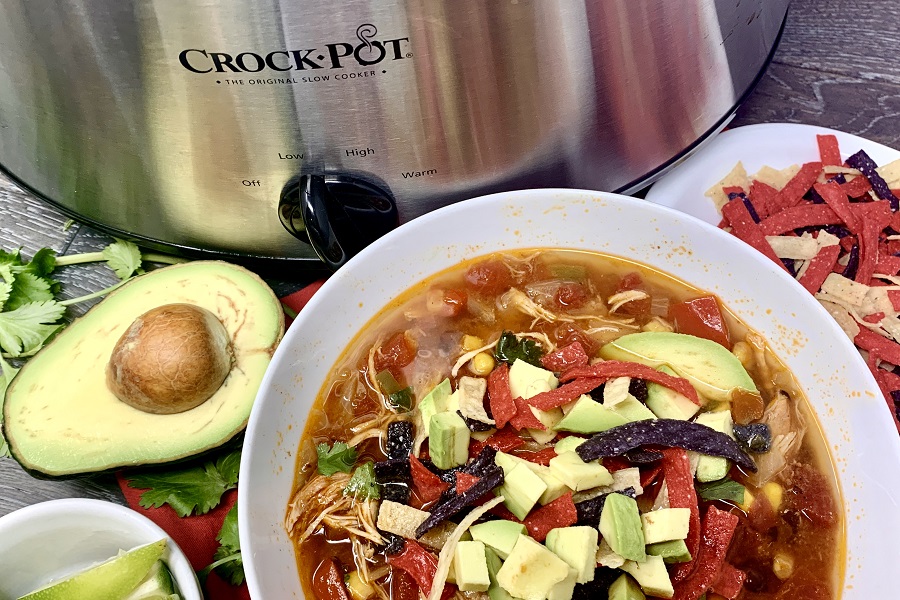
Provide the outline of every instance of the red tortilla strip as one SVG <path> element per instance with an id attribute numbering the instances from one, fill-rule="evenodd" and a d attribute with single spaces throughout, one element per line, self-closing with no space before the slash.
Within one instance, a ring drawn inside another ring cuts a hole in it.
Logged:
<path id="1" fill-rule="evenodd" d="M 444 491 L 448 489 L 449 485 L 425 467 L 414 455 L 410 455 L 410 472 L 413 486 L 421 500 L 426 503 L 435 501 L 439 499 Z"/>
<path id="2" fill-rule="evenodd" d="M 764 219 L 777 211 L 777 202 L 778 190 L 771 186 L 763 182 L 754 180 L 751 184 L 749 197 L 757 211 L 757 215 L 762 219 Z"/>
<path id="3" fill-rule="evenodd" d="M 511 393 L 509 379 L 509 366 L 505 363 L 501 363 L 498 367 L 491 371 L 488 377 L 487 388 L 490 408 L 492 417 L 495 421 L 496 427 L 501 430 L 517 412 Z"/>
<path id="4" fill-rule="evenodd" d="M 886 256 L 879 250 L 878 262 L 875 269 L 875 274 L 886 275 L 897 275 L 900 270 L 900 257 L 896 256 Z"/>
<path id="5" fill-rule="evenodd" d="M 476 476 L 460 471 L 456 475 L 456 494 L 460 495 L 467 491 L 478 482 L 480 478 Z"/>
<path id="6" fill-rule="evenodd" d="M 871 184 L 865 176 L 858 176 L 853 179 L 842 184 L 839 184 L 843 192 L 852 198 L 858 198 L 866 195 L 868 191 L 872 189 Z"/>
<path id="7" fill-rule="evenodd" d="M 732 233 L 740 239 L 753 247 L 768 257 L 783 268 L 785 268 L 766 240 L 762 228 L 755 223 L 741 198 L 729 202 L 722 207 L 722 215 L 728 220 L 732 228 Z"/>
<path id="8" fill-rule="evenodd" d="M 523 522 L 527 529 L 530 536 L 539 542 L 543 542 L 550 530 L 574 525 L 577 521 L 577 511 L 570 492 L 531 512 Z"/>
<path id="9" fill-rule="evenodd" d="M 541 362 L 542 366 L 551 371 L 559 373 L 576 366 L 580 366 L 588 364 L 589 358 L 581 343 L 575 341 L 568 345 L 542 357 Z"/>
<path id="10" fill-rule="evenodd" d="M 537 394 L 526 401 L 530 405 L 541 410 L 551 410 L 578 399 L 581 395 L 587 393 L 600 386 L 606 380 L 595 378 L 584 378 L 572 382 L 549 391 Z M 567 373 L 575 370 L 585 368 L 583 367 L 575 367 L 574 369 L 570 369 Z"/>
<path id="11" fill-rule="evenodd" d="M 858 347 L 871 353 L 875 353 L 880 358 L 894 365 L 900 365 L 900 344 L 884 337 L 862 326 L 859 332 L 853 340 Z"/>
<path id="12" fill-rule="evenodd" d="M 531 410 L 529 405 L 520 396 L 514 399 L 517 410 L 516 415 L 508 421 L 516 430 L 520 430 L 526 428 L 542 430 L 546 430 L 546 426 L 540 422 Z"/>
<path id="13" fill-rule="evenodd" d="M 900 312 L 900 290 L 888 290 L 887 293 L 889 299 L 895 311 Z"/>
<path id="14" fill-rule="evenodd" d="M 857 223 L 862 223 L 859 235 L 860 249 L 860 263 L 854 280 L 868 285 L 874 273 L 878 260 L 878 252 L 879 238 L 882 231 L 890 222 L 892 215 L 889 203 L 885 201 L 859 203 L 853 206 L 853 210 Z"/>
<path id="15" fill-rule="evenodd" d="M 538 451 L 525 451 L 513 452 L 514 455 L 527 461 L 545 466 L 549 466 L 549 461 L 558 456 L 554 448 L 545 448 Z"/>
<path id="16" fill-rule="evenodd" d="M 863 320 L 869 323 L 876 324 L 880 322 L 884 318 L 885 314 L 882 312 L 876 312 L 863 317 Z"/>
<path id="17" fill-rule="evenodd" d="M 799 279 L 799 283 L 812 294 L 818 292 L 828 275 L 834 268 L 840 255 L 841 249 L 840 245 L 834 245 L 821 248 L 817 255 L 811 260 L 806 270 Z"/>
<path id="18" fill-rule="evenodd" d="M 857 218 L 851 208 L 848 197 L 836 182 L 829 182 L 824 184 L 816 183 L 814 186 L 815 191 L 823 198 L 828 206 L 832 208 L 836 215 L 847 225 L 851 232 L 858 233 L 860 228 Z"/>
<path id="19" fill-rule="evenodd" d="M 759 225 L 762 236 L 780 235 L 792 230 L 803 227 L 818 226 L 843 223 L 842 221 L 829 206 L 822 204 L 801 204 L 781 211 L 765 219 Z"/>
<path id="20" fill-rule="evenodd" d="M 816 134 L 821 163 L 824 165 L 841 166 L 843 162 L 841 156 L 837 137 L 831 134 L 821 135 Z"/>
<path id="21" fill-rule="evenodd" d="M 779 192 L 777 200 L 778 207 L 782 208 L 787 208 L 797 205 L 802 201 L 803 197 L 816 181 L 822 172 L 822 162 L 811 162 L 803 165 L 800 170 Z"/>
<path id="22" fill-rule="evenodd" d="M 521 438 L 511 426 L 500 429 L 483 442 L 476 440 L 472 440 L 469 449 L 470 457 L 473 458 L 479 454 L 485 446 L 489 446 L 501 452 L 509 453 L 511 451 L 524 445 L 525 441 L 522 437 Z"/>
<path id="23" fill-rule="evenodd" d="M 697 392 L 688 380 L 678 377 L 674 377 L 643 364 L 632 362 L 612 360 L 598 362 L 592 365 L 573 369 L 562 376 L 561 381 L 580 378 L 597 378 L 605 380 L 621 377 L 629 377 L 654 382 L 680 393 L 699 406 L 700 402 Z"/>
<path id="24" fill-rule="evenodd" d="M 728 197 L 732 194 L 745 194 L 745 190 L 738 186 L 728 186 L 723 187 L 723 191 Z"/>
<path id="25" fill-rule="evenodd" d="M 700 542 L 700 528 L 699 505 L 689 459 L 685 450 L 674 448 L 662 449 L 663 459 L 661 463 L 663 475 L 671 508 L 690 508 L 689 532 L 685 542 L 692 557 L 689 562 L 672 565 L 670 572 L 674 583 L 690 576 L 696 567 Z"/>
<path id="26" fill-rule="evenodd" d="M 740 519 L 735 515 L 718 509 L 714 506 L 710 506 L 704 516 L 702 540 L 696 560 L 697 566 L 693 573 L 687 578 L 674 584 L 675 593 L 672 600 L 695 600 L 704 594 L 715 582 L 725 562 L 726 555 L 738 523 Z"/>

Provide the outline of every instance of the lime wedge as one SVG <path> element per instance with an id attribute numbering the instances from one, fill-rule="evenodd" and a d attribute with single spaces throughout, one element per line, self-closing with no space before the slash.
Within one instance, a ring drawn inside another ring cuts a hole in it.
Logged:
<path id="1" fill-rule="evenodd" d="M 133 549 L 64 579 L 21 597 L 19 600 L 122 600 L 128 596 L 145 577 L 162 555 L 166 545 L 166 539 Z"/>
<path id="2" fill-rule="evenodd" d="M 126 596 L 124 600 L 181 600 L 178 594 L 176 585 L 170 571 L 163 561 L 159 560 L 152 567 L 146 576 L 131 593 Z"/>

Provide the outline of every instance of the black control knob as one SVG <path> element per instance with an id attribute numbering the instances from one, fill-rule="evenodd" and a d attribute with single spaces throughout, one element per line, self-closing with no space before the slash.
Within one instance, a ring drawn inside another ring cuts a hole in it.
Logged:
<path id="1" fill-rule="evenodd" d="M 396 205 L 390 193 L 378 185 L 357 177 L 342 174 L 338 175 L 304 175 L 284 188 L 279 205 L 279 216 L 286 229 L 296 237 L 311 244 L 319 258 L 331 268 L 336 269 L 365 247 L 398 225 L 399 221 Z"/>

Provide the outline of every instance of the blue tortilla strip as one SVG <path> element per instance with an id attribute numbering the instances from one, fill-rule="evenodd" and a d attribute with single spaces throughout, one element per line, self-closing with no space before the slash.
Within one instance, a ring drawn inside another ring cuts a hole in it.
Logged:
<path id="1" fill-rule="evenodd" d="M 598 527 L 602 510 L 609 493 L 605 493 L 604 493 L 589 499 L 584 500 L 575 504 L 577 519 L 576 525 L 584 525 L 596 528 Z M 633 487 L 628 488 L 610 493 L 619 493 L 634 499 L 636 498 L 636 493 Z"/>
<path id="2" fill-rule="evenodd" d="M 414 432 L 412 423 L 405 421 L 398 421 L 388 424 L 386 447 L 388 458 L 393 459 L 403 459 L 408 457 L 412 450 Z"/>
<path id="3" fill-rule="evenodd" d="M 475 484 L 463 493 L 451 498 L 435 507 L 428 518 L 417 528 L 415 533 L 417 538 L 421 536 L 434 527 L 454 516 L 468 506 L 476 503 L 486 494 L 503 483 L 504 475 L 502 468 L 496 465 L 492 468 L 487 469 Z"/>
<path id="4" fill-rule="evenodd" d="M 857 243 L 851 247 L 847 264 L 842 273 L 843 276 L 849 279 L 855 279 L 859 264 L 859 244 Z"/>
<path id="5" fill-rule="evenodd" d="M 883 200 L 889 200 L 892 212 L 900 211 L 900 200 L 891 191 L 884 179 L 880 177 L 876 171 L 877 167 L 876 163 L 862 150 L 848 158 L 846 162 L 848 165 L 861 171 L 865 177 L 869 180 L 876 195 Z"/>
<path id="6" fill-rule="evenodd" d="M 587 462 L 601 458 L 620 456 L 629 451 L 645 445 L 654 445 L 679 448 L 728 459 L 745 470 L 756 472 L 757 468 L 752 458 L 743 451 L 734 439 L 707 426 L 688 421 L 673 419 L 658 419 L 633 422 L 615 427 L 595 435 L 577 447 L 576 452 L 583 461 Z"/>

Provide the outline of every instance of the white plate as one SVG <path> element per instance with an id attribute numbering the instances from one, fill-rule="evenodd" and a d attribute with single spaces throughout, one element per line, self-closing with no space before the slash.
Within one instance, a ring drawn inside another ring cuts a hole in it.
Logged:
<path id="1" fill-rule="evenodd" d="M 617 195 L 575 190 L 528 190 L 493 195 L 455 204 L 411 221 L 372 244 L 329 279 L 300 314 L 281 343 L 264 378 L 246 431 L 239 489 L 239 530 L 250 595 L 256 600 L 302 598 L 294 550 L 283 526 L 296 468 L 296 453 L 308 411 L 333 363 L 359 330 L 399 293 L 432 274 L 476 256 L 500 250 L 527 247 L 559 247 L 592 250 L 625 257 L 662 269 L 696 286 L 714 292 L 751 327 L 766 336 L 775 351 L 793 371 L 812 402 L 833 453 L 843 495 L 847 542 L 844 600 L 893 597 L 897 588 L 890 575 L 900 568 L 895 542 L 900 538 L 897 502 L 900 497 L 900 440 L 879 389 L 855 348 L 826 312 L 800 285 L 759 253 L 727 233 L 680 212 L 645 201 Z"/>
<path id="2" fill-rule="evenodd" d="M 863 149 L 880 167 L 900 157 L 900 151 L 857 136 L 826 128 L 800 124 L 777 123 L 744 126 L 722 132 L 699 151 L 654 184 L 646 195 L 646 200 L 681 211 L 714 225 L 720 222 L 721 218 L 711 199 L 704 195 L 706 191 L 731 171 L 738 161 L 742 161 L 749 175 L 767 165 L 777 169 L 819 160 L 816 135 L 832 134 L 837 137 L 842 157 L 846 158 Z"/>

